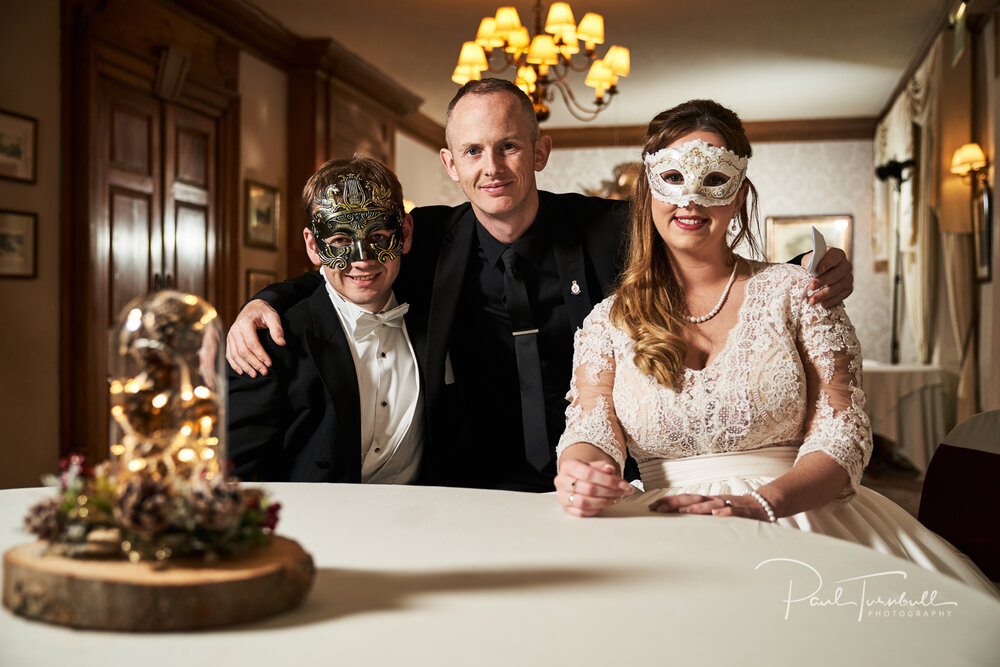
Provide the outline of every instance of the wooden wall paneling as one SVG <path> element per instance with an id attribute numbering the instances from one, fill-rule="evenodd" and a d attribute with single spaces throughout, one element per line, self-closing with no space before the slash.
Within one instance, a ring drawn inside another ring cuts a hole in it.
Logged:
<path id="1" fill-rule="evenodd" d="M 216 161 L 218 191 L 216 198 L 218 206 L 214 236 L 210 241 L 216 250 L 216 307 L 222 319 L 223 331 L 227 331 L 242 304 L 239 294 L 241 277 L 239 273 L 239 252 L 241 240 L 240 210 L 241 192 L 240 125 L 240 104 L 236 102 L 229 105 L 217 120 L 217 143 L 218 151 Z"/>
<path id="2" fill-rule="evenodd" d="M 541 128 L 542 134 L 551 136 L 554 149 L 584 148 L 618 146 L 640 146 L 646 127 L 642 126 L 587 126 L 575 128 Z"/>
<path id="3" fill-rule="evenodd" d="M 296 35 L 252 4 L 241 0 L 163 0 L 163 2 L 182 9 L 207 29 L 223 33 L 239 47 L 274 65 L 289 70 L 310 68 L 327 73 L 348 88 L 360 92 L 381 104 L 391 115 L 401 117 L 416 111 L 424 100 L 332 38 L 304 39 Z"/>
<path id="4" fill-rule="evenodd" d="M 314 268 L 305 251 L 302 232 L 308 221 L 300 203 L 300 195 L 305 184 L 316 168 L 328 159 L 329 131 L 329 79 L 319 70 L 314 67 L 296 67 L 288 71 L 287 138 L 288 163 L 286 215 L 286 263 L 288 275 L 293 277 Z"/>
<path id="5" fill-rule="evenodd" d="M 397 128 L 415 140 L 420 142 L 432 150 L 436 151 L 446 146 L 446 137 L 443 123 L 434 120 L 422 113 L 413 112 L 399 118 L 397 122 Z"/>
<path id="6" fill-rule="evenodd" d="M 86 280 L 87 262 L 80 259 L 81 249 L 89 248 L 90 226 L 80 223 L 90 219 L 88 190 L 89 184 L 89 164 L 78 157 L 92 154 L 91 120 L 97 115 L 92 110 L 93 102 L 90 94 L 93 51 L 87 46 L 86 15 L 82 7 L 64 5 L 60 14 L 60 69 L 62 73 L 60 84 L 60 114 L 62 157 L 61 176 L 60 255 L 60 376 L 59 399 L 60 403 L 59 448 L 60 456 L 72 450 L 73 443 L 87 441 L 78 435 L 79 426 L 86 423 L 82 416 L 88 410 L 84 400 L 77 400 L 76 389 L 85 373 L 86 358 L 76 355 L 77 337 L 82 333 L 73 329 L 74 324 L 85 319 L 89 306 L 86 293 L 80 294 L 77 285 Z"/>
<path id="7" fill-rule="evenodd" d="M 163 0 L 102 0 L 96 4 L 102 8 L 94 14 L 88 28 L 94 38 L 117 49 L 146 59 L 153 64 L 154 70 L 147 83 L 151 90 L 157 79 L 156 73 L 162 52 L 172 48 L 187 59 L 188 65 L 184 86 L 188 86 L 187 78 L 195 78 L 208 88 L 236 93 L 238 81 L 238 50 L 219 39 L 219 32 L 181 11 L 174 3 Z M 70 4 L 87 4 L 86 0 L 68 0 Z"/>
<path id="8" fill-rule="evenodd" d="M 302 229 L 308 222 L 304 211 L 299 204 L 300 193 L 307 180 L 319 166 L 330 159 L 348 157 L 356 153 L 376 158 L 393 168 L 395 160 L 395 126 L 393 112 L 375 100 L 345 85 L 318 66 L 293 68 L 289 70 L 288 101 L 288 226 L 286 232 L 287 271 L 291 277 L 315 268 L 307 257 L 302 239 Z"/>
<path id="9" fill-rule="evenodd" d="M 874 117 L 850 118 L 812 119 L 773 121 L 744 121 L 744 127 L 751 143 L 794 141 L 829 141 L 873 139 L 876 121 Z M 542 128 L 542 133 L 550 136 L 556 149 L 632 146 L 641 147 L 646 129 L 645 125 L 629 126 L 587 126 L 575 128 Z"/>
<path id="10" fill-rule="evenodd" d="M 355 153 L 377 159 L 394 169 L 394 134 L 395 126 L 391 119 L 392 114 L 358 92 L 345 87 L 334 80 L 330 85 L 330 98 L 337 101 L 330 108 L 329 124 L 332 129 L 330 133 L 331 143 L 328 154 L 330 159 L 349 157 Z"/>
<path id="11" fill-rule="evenodd" d="M 873 117 L 858 117 L 854 118 L 801 119 L 774 121 L 748 121 L 744 123 L 745 130 L 751 143 L 821 141 L 874 140 L 877 119 Z"/>

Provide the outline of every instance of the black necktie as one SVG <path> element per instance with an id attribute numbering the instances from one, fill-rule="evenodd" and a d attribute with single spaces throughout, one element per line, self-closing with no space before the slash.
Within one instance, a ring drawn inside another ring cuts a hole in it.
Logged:
<path id="1" fill-rule="evenodd" d="M 528 461 L 536 470 L 542 471 L 550 462 L 552 457 L 547 434 L 541 372 L 537 341 L 538 330 L 532 315 L 525 286 L 518 270 L 520 257 L 513 248 L 509 247 L 500 255 L 504 265 L 505 305 L 511 318 L 520 389 L 525 454 Z"/>

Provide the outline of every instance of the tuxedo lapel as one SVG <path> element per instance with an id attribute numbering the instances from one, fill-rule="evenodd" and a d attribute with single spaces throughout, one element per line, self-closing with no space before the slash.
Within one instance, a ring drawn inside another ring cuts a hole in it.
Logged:
<path id="1" fill-rule="evenodd" d="M 336 447 L 336 458 L 346 462 L 349 481 L 357 483 L 361 482 L 361 464 L 360 399 L 356 371 L 350 346 L 326 289 L 321 287 L 309 297 L 312 326 L 306 332 L 307 342 L 321 379 L 336 412 L 337 422 L 337 433 L 336 442 L 330 444 Z"/>
<path id="2" fill-rule="evenodd" d="M 553 250 L 560 279 L 560 289 L 567 307 L 571 325 L 574 329 L 582 326 L 584 320 L 593 308 L 593 302 L 590 295 L 591 291 L 587 279 L 583 243 L 577 230 L 565 216 L 565 211 L 553 200 L 547 200 L 544 213 L 550 222 L 548 231 L 550 235 Z"/>
<path id="3" fill-rule="evenodd" d="M 469 259 L 476 219 L 469 205 L 457 209 L 448 222 L 448 226 L 441 240 L 434 274 L 427 330 L 427 389 L 429 393 L 437 393 L 444 385 L 445 361 L 453 323 Z"/>

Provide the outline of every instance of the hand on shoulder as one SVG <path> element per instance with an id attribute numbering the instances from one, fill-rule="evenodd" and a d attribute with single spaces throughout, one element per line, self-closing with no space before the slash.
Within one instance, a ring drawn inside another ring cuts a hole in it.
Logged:
<path id="1" fill-rule="evenodd" d="M 256 377 L 258 372 L 264 376 L 272 362 L 261 344 L 257 333 L 258 329 L 267 329 L 275 343 L 281 346 L 285 345 L 284 334 L 280 318 L 277 313 L 267 302 L 260 299 L 254 299 L 243 308 L 227 334 L 226 359 L 237 374 L 247 373 L 251 378 Z"/>
<path id="2" fill-rule="evenodd" d="M 811 281 L 810 290 L 816 290 L 809 298 L 809 303 L 829 309 L 841 304 L 853 291 L 853 266 L 846 254 L 842 249 L 830 247 L 817 268 L 819 274 Z M 813 256 L 811 252 L 802 257 L 801 266 L 806 267 Z"/>

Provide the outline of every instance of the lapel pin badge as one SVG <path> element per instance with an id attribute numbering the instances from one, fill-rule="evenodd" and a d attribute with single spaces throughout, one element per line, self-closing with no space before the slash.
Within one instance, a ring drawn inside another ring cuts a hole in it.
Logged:
<path id="1" fill-rule="evenodd" d="M 573 280 L 571 284 L 570 289 L 571 294 L 575 295 L 579 295 L 581 293 L 581 289 L 577 282 L 578 281 Z"/>

